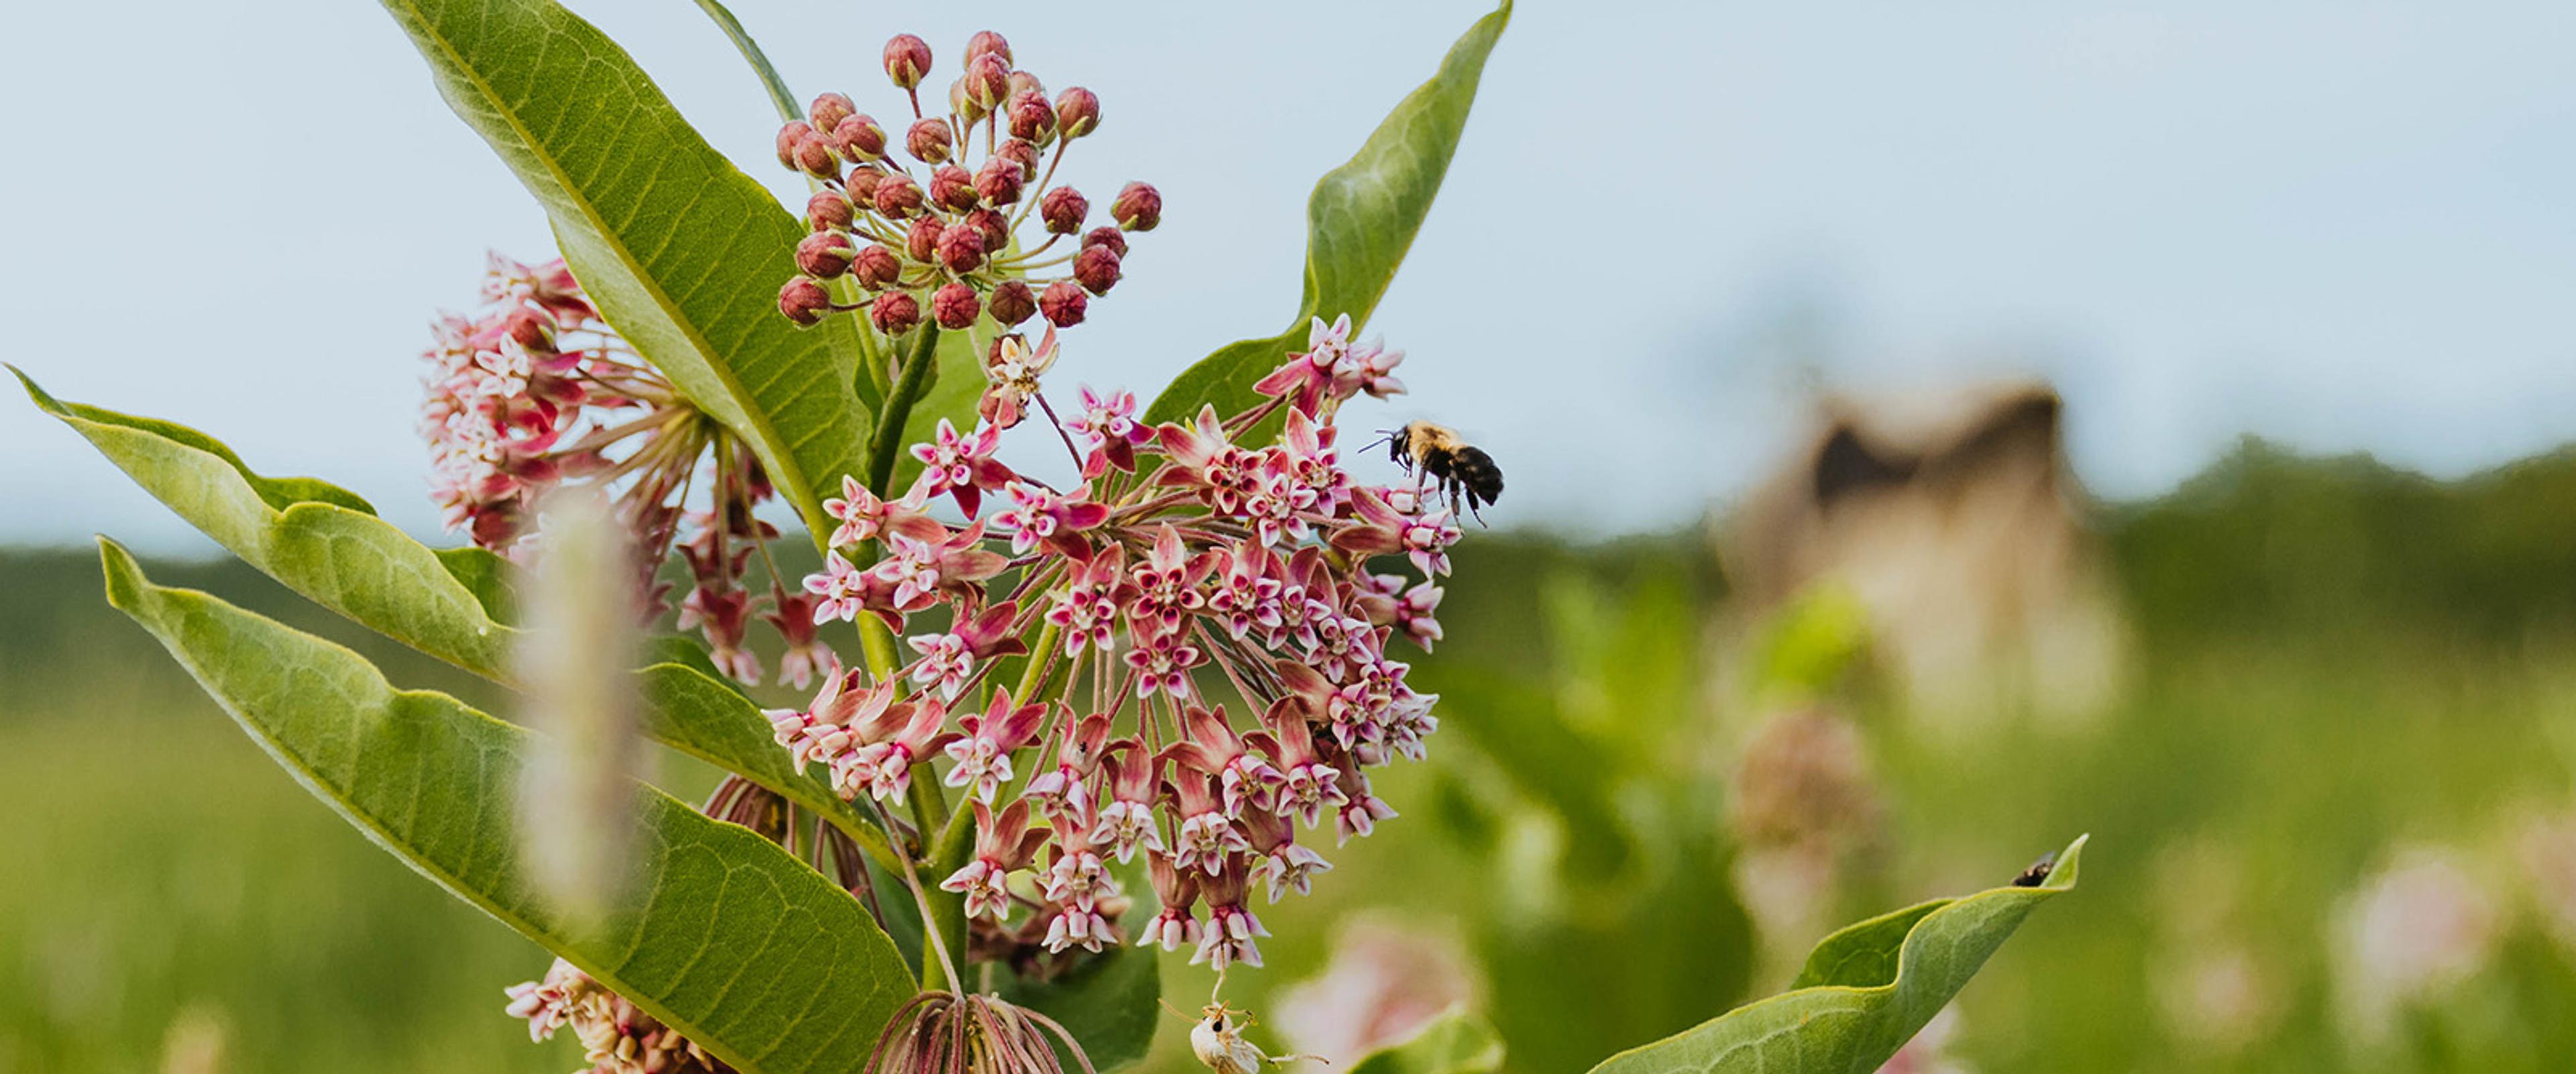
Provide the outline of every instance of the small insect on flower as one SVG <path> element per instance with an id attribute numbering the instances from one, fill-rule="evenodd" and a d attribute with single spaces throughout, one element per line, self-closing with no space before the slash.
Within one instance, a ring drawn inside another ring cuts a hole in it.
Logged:
<path id="1" fill-rule="evenodd" d="M 1281 1065 L 1303 1060 L 1329 1064 L 1323 1057 L 1312 1055 L 1270 1056 L 1243 1038 L 1242 1032 L 1255 1023 L 1248 1012 L 1236 1010 L 1216 999 L 1212 993 L 1211 1000 L 1193 1022 L 1190 1038 L 1193 1055 L 1216 1074 L 1259 1074 L 1264 1064 Z M 1179 1017 L 1188 1018 L 1165 1002 L 1165 1009 Z M 1223 979 L 1220 973 L 1218 987 L 1222 988 Z"/>
<path id="2" fill-rule="evenodd" d="M 2011 886 L 2023 888 L 2035 888 L 2044 884 L 2053 871 L 2056 860 L 2056 852 L 2047 852 L 2035 861 L 2011 881 Z"/>
<path id="3" fill-rule="evenodd" d="M 1389 434 L 1391 460 L 1431 480 L 1450 500 L 1453 513 L 1462 498 L 1472 515 L 1479 507 L 1497 502 L 1503 489 L 1503 478 L 1498 466 L 1485 451 L 1465 442 L 1453 429 L 1425 421 L 1415 421 Z"/>

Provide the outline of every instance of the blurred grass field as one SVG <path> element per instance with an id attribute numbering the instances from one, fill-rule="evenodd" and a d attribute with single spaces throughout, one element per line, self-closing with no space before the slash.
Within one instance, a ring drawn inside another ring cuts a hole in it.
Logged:
<path id="1" fill-rule="evenodd" d="M 1861 725 L 1887 815 L 1886 852 L 1862 881 L 1836 893 L 1842 917 L 2001 883 L 2040 851 L 2093 832 L 2082 889 L 2038 915 L 1961 997 L 1956 1056 L 1979 1070 L 2565 1070 L 2576 1042 L 2576 918 L 2529 852 L 2529 824 L 2576 808 L 2576 454 L 2560 453 L 2447 485 L 2348 459 L 2303 459 L 2251 444 L 2164 499 L 2103 509 L 2097 519 L 2132 635 L 2133 667 L 2120 694 L 2089 722 L 1996 718 L 1975 734 L 1933 733 L 1864 673 L 1837 682 L 1835 698 Z M 563 1071 L 578 1065 L 568 1040 L 536 1048 L 500 1009 L 502 987 L 540 972 L 545 955 L 379 852 L 271 765 L 148 639 L 103 604 L 87 550 L 0 553 L 0 782 L 14 807 L 0 844 L 16 875 L 0 885 L 0 1072 L 150 1071 L 218 1046 L 226 1070 Z M 1579 548 L 1525 534 L 1476 533 L 1461 550 L 1442 648 L 1416 673 L 1453 693 L 1430 765 L 1401 766 L 1384 791 L 1406 816 L 1340 853 L 1313 898 L 1267 909 L 1269 970 L 1230 981 L 1229 997 L 1264 1010 L 1280 987 L 1321 970 L 1336 923 L 1364 910 L 1458 937 L 1492 980 L 1488 996 L 1522 1070 L 1557 1071 L 1781 987 L 1786 976 L 1756 956 L 1726 883 L 1725 798 L 1727 694 L 1708 689 L 1707 625 L 1726 592 L 1699 533 Z M 2402 1005 L 2385 1026 L 2354 1026 L 2341 905 L 2410 847 L 2447 847 L 2485 893 L 2491 938 L 2468 973 Z M 235 564 L 157 566 L 156 572 L 358 646 L 400 683 L 495 700 L 464 677 L 352 630 Z M 1589 801 L 1521 786 L 1554 819 L 1532 826 L 1522 805 L 1493 806 L 1521 750 L 1551 748 L 1542 718 L 1610 739 L 1603 763 L 1648 765 Z M 1620 879 L 1615 889 L 1539 878 L 1536 858 Z M 1192 1001 L 1209 979 L 1167 959 L 1166 994 Z M 1602 626 L 1569 641 L 1566 592 L 1582 593 Z M 672 764 L 675 791 L 701 790 L 704 774 Z M 1552 1010 L 1547 995 L 1578 993 L 1585 1009 Z M 1801 950 L 1813 935 L 1761 939 Z M 1187 1068 L 1168 1046 L 1153 1065 Z"/>

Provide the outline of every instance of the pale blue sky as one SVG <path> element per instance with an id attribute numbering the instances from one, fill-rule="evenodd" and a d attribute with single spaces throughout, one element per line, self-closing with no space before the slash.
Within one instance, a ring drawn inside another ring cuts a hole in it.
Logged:
<path id="1" fill-rule="evenodd" d="M 1633 4 L 1531 0 L 1498 50 L 1450 182 L 1374 326 L 1407 351 L 1412 397 L 1354 422 L 1445 419 L 1489 444 L 1512 478 L 1498 521 L 1639 528 L 1688 518 L 1761 472 L 1801 412 L 1792 352 L 1821 356 L 1837 382 L 1899 386 L 1990 370 L 2046 373 L 2070 398 L 2078 472 L 2109 495 L 2148 494 L 2193 471 L 2243 431 L 2455 474 L 2576 437 L 2576 7 L 2563 3 L 2403 5 L 2337 3 Z M 0 44 L 0 309 L 6 355 L 62 396 L 202 426 L 269 473 L 315 473 L 358 489 L 404 525 L 431 527 L 411 427 L 418 353 L 433 309 L 469 304 L 483 249 L 544 254 L 544 222 L 515 182 L 438 100 L 416 55 L 377 5 L 351 0 L 224 5 L 135 1 L 15 10 Z M 1151 388 L 1217 343 L 1277 329 L 1297 297 L 1303 198 L 1484 7 L 1477 2 L 1136 5 L 875 3 L 738 0 L 735 6 L 802 94 L 839 87 L 880 112 L 896 109 L 875 58 L 888 32 L 922 32 L 948 69 L 971 30 L 995 27 L 1051 86 L 1090 85 L 1105 101 L 1105 127 L 1067 169 L 1098 201 L 1129 177 L 1155 180 L 1168 200 L 1165 227 L 1137 241 L 1125 283 L 1071 336 L 1059 378 Z M 102 529 L 159 548 L 189 547 L 184 529 L 72 436 L 15 399 L 0 402 L 0 541 L 65 540 Z M 785 195 L 801 189 L 767 159 L 775 118 L 728 45 L 686 0 L 586 0 L 573 5 L 621 39 L 712 140 Z"/>

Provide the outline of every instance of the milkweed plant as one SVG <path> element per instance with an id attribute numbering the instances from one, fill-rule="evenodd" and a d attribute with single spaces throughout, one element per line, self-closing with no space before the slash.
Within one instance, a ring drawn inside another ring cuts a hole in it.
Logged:
<path id="1" fill-rule="evenodd" d="M 289 587 L 370 627 L 524 694 L 527 728 L 387 682 L 359 656 L 199 593 L 154 586 L 119 546 L 102 542 L 112 601 L 152 631 L 264 748 L 375 841 L 558 956 L 505 1000 L 533 1037 L 576 1036 L 590 1071 L 1052 1071 L 1117 1067 L 1142 1057 L 1157 1014 L 1159 952 L 1236 974 L 1262 966 L 1263 908 L 1330 882 L 1334 850 L 1399 818 L 1371 776 L 1392 763 L 1437 764 L 1440 699 L 1409 681 L 1408 655 L 1434 646 L 1459 506 L 1416 471 L 1357 465 L 1345 402 L 1401 395 L 1404 352 L 1360 335 L 1442 182 L 1510 5 L 1483 17 L 1311 199 L 1303 302 L 1287 331 L 1218 348 L 1152 395 L 1086 378 L 1080 325 L 1134 267 L 1152 273 L 1163 194 L 1117 173 L 1114 104 L 1075 84 L 1053 90 L 999 32 L 976 33 L 952 54 L 901 32 L 884 43 L 876 92 L 796 98 L 729 12 L 702 2 L 753 65 L 782 114 L 774 160 L 811 191 L 793 212 L 690 129 L 621 48 L 551 0 L 386 0 L 447 98 L 548 210 L 556 256 L 490 257 L 474 308 L 433 321 L 419 418 L 433 499 L 463 546 L 432 550 L 378 519 L 363 498 L 314 479 L 269 479 L 195 429 L 30 394 L 181 515 Z M 1915 1034 L 2038 899 L 2073 884 L 2073 853 L 2045 883 L 1915 908 L 1835 934 L 1794 991 L 1604 1062 L 1620 1072 L 1758 1060 L 1783 1069 L 1871 1070 Z M 644 736 L 723 769 L 719 787 L 695 807 L 628 780 L 614 740 Z M 1396 1050 L 1404 1070 L 1494 1070 L 1505 1053 L 1472 1010 L 1456 1010 Z M 1241 1014 L 1216 1001 L 1192 1026 L 1196 1057 L 1223 1072 L 1283 1063 L 1244 1041 Z M 570 874 L 531 846 L 616 848 Z M 609 564 L 596 584 L 553 583 L 573 561 Z M 763 710 L 744 688 L 767 684 L 805 700 Z M 1120 181 L 1098 199 L 1072 182 Z"/>

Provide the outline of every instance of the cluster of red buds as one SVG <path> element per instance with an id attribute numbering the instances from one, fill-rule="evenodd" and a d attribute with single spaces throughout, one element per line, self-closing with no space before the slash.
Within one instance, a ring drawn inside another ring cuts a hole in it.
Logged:
<path id="1" fill-rule="evenodd" d="M 467 530 L 478 544 L 522 559 L 534 549 L 529 539 L 537 503 L 548 490 L 567 481 L 618 486 L 614 507 L 637 541 L 636 569 L 643 613 L 658 617 L 670 586 L 656 575 L 675 547 L 690 570 L 691 584 L 680 605 L 680 627 L 702 630 L 718 665 L 743 682 L 758 682 L 761 666 L 745 644 L 752 617 L 768 618 L 788 643 L 780 675 L 798 688 L 837 669 L 830 651 L 815 640 L 811 597 L 779 587 L 773 565 L 768 594 L 752 594 L 743 584 L 755 549 L 765 561 L 774 528 L 754 518 L 753 507 L 773 493 L 749 447 L 689 402 L 604 322 L 560 260 L 527 266 L 495 254 L 482 287 L 485 305 L 472 316 L 445 315 L 435 322 L 420 430 L 432 449 L 433 494 L 450 528 Z"/>
<path id="2" fill-rule="evenodd" d="M 907 642 L 912 660 L 881 679 L 854 667 L 828 681 L 807 708 L 770 713 L 779 740 L 801 764 L 821 764 L 844 798 L 902 801 L 921 776 L 964 790 L 977 822 L 974 857 L 941 884 L 964 897 L 976 951 L 1062 952 L 1121 940 L 1115 919 L 1126 898 L 1105 863 L 1145 855 L 1161 909 L 1138 943 L 1195 947 L 1194 962 L 1260 964 L 1250 892 L 1265 887 L 1273 902 L 1331 865 L 1299 836 L 1327 821 L 1344 841 L 1395 814 L 1371 789 L 1367 768 L 1424 752 L 1434 697 L 1414 692 L 1389 646 L 1399 636 L 1426 647 L 1441 634 L 1434 616 L 1457 528 L 1415 487 L 1363 487 L 1342 465 L 1334 414 L 1360 390 L 1393 392 L 1396 355 L 1317 322 L 1309 352 L 1289 354 L 1260 404 L 1227 418 L 1206 407 L 1190 422 L 1150 426 L 1137 420 L 1132 393 L 1082 391 L 1078 416 L 1059 422 L 1033 383 L 1007 391 L 1037 400 L 1079 465 L 1081 484 L 1058 489 L 999 460 L 1001 378 L 987 392 L 986 420 L 970 435 L 942 422 L 933 441 L 911 448 L 925 468 L 904 495 L 885 501 L 852 480 L 824 508 L 837 524 L 824 570 L 806 579 L 818 621 L 874 616 Z M 1424 579 L 1374 571 L 1375 557 L 1408 557 Z M 1025 655 L 1016 686 L 988 680 L 1002 659 Z M 959 526 L 931 517 L 942 499 L 965 518 Z M 1021 905 L 1037 911 L 1024 927 L 1006 928 Z M 1257 444 L 1253 432 L 1276 427 L 1277 441 Z"/>
<path id="3" fill-rule="evenodd" d="M 951 330 L 966 329 L 986 314 L 1006 329 L 1041 314 L 1052 327 L 1079 325 L 1091 297 L 1105 295 L 1120 278 L 1128 233 L 1152 230 L 1161 218 L 1160 193 L 1141 181 L 1128 183 L 1109 206 L 1114 223 L 1085 230 L 1092 204 L 1074 187 L 1050 184 L 1070 145 L 1098 129 L 1100 105 L 1092 91 L 1074 86 L 1050 99 L 1036 75 L 1014 67 L 1011 48 L 1001 35 L 985 30 L 968 41 L 963 72 L 950 84 L 947 115 L 925 116 L 919 90 L 933 63 L 930 47 L 917 35 L 897 35 L 883 49 L 885 73 L 908 96 L 913 122 L 894 132 L 838 92 L 815 97 L 806 117 L 782 125 L 775 143 L 780 164 L 807 175 L 818 187 L 805 208 L 811 232 L 795 249 L 798 276 L 781 288 L 779 309 L 798 324 L 810 325 L 835 312 L 866 309 L 872 323 L 887 336 L 901 335 L 927 320 Z M 838 302 L 828 282 L 847 278 L 869 295 L 865 301 Z M 1019 229 L 1033 215 L 1047 236 L 1033 245 L 1020 240 Z M 1079 235 L 1073 252 L 1051 253 L 1066 237 Z"/>

